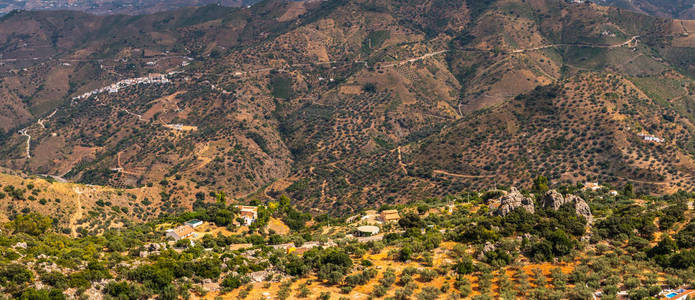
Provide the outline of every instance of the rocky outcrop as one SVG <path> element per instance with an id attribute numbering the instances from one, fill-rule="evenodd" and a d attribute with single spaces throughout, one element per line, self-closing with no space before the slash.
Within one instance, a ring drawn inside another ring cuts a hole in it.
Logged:
<path id="1" fill-rule="evenodd" d="M 543 197 L 543 206 L 547 208 L 551 208 L 554 210 L 558 210 L 562 205 L 569 204 L 573 206 L 577 215 L 582 216 L 589 222 L 593 221 L 593 216 L 590 208 L 584 199 L 575 195 L 570 194 L 565 196 L 554 190 L 549 190 Z"/>
<path id="2" fill-rule="evenodd" d="M 509 193 L 501 197 L 497 209 L 493 210 L 493 214 L 499 216 L 506 216 L 510 212 L 519 207 L 526 209 L 530 213 L 534 213 L 535 211 L 533 200 L 530 198 L 526 197 L 517 190 L 516 188 L 512 187 Z"/>
<path id="3" fill-rule="evenodd" d="M 478 254 L 477 259 L 479 260 L 483 260 L 485 259 L 485 255 L 489 252 L 494 251 L 497 249 L 497 246 L 494 244 L 488 241 L 484 246 L 482 250 Z"/>

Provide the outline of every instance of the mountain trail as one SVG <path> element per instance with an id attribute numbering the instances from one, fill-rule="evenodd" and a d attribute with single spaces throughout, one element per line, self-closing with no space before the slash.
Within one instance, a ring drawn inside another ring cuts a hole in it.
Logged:
<path id="1" fill-rule="evenodd" d="M 78 187 L 74 187 L 74 190 L 77 195 L 75 198 L 76 204 L 76 209 L 72 216 L 70 217 L 69 224 L 69 228 L 71 229 L 71 233 L 73 237 L 77 237 L 77 221 L 82 218 L 83 214 L 83 212 L 81 198 L 83 191 Z"/>
<path id="2" fill-rule="evenodd" d="M 397 152 L 398 164 L 402 170 L 405 176 L 406 175 L 408 174 L 406 167 L 406 166 L 402 161 L 401 147 L 399 145 L 397 148 Z"/>
<path id="3" fill-rule="evenodd" d="M 611 45 L 589 44 L 577 43 L 571 44 L 565 43 L 545 45 L 531 48 L 513 50 L 511 53 L 522 53 L 526 52 L 539 50 L 556 47 L 577 47 L 600 48 L 606 48 L 610 49 L 625 46 L 637 41 L 640 36 L 637 35 L 622 43 Z"/>
<path id="4" fill-rule="evenodd" d="M 26 158 L 29 159 L 31 158 L 30 151 L 30 146 L 31 138 L 32 138 L 30 134 L 29 135 L 26 128 L 19 131 L 20 134 L 27 137 L 26 144 Z"/>
<path id="5" fill-rule="evenodd" d="M 490 178 L 498 176 L 499 175 L 469 175 L 452 173 L 442 170 L 434 170 L 433 173 L 438 174 L 454 177 L 465 178 Z"/>

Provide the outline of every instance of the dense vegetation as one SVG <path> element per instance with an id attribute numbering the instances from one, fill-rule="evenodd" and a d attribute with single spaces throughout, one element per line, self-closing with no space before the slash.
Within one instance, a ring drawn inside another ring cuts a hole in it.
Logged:
<path id="1" fill-rule="evenodd" d="M 202 283 L 215 282 L 223 293 L 231 292 L 243 298 L 255 291 L 269 288 L 263 282 L 282 282 L 276 296 L 283 298 L 290 296 L 309 297 L 315 280 L 336 293 L 336 297 L 349 297 L 354 289 L 367 289 L 372 297 L 435 299 L 440 296 L 512 299 L 516 297 L 586 299 L 596 290 L 611 298 L 624 289 L 632 300 L 655 295 L 664 287 L 687 287 L 695 282 L 695 226 L 692 222 L 693 211 L 686 206 L 694 196 L 684 192 L 657 198 L 634 194 L 628 186 L 617 196 L 610 195 L 607 187 L 593 192 L 577 186 L 562 186 L 559 191 L 577 194 L 588 201 L 594 214 L 593 224 L 576 214 L 571 206 L 566 205 L 557 210 L 542 207 L 540 198 L 535 199 L 537 210 L 533 213 L 518 207 L 504 216 L 492 216 L 493 204 L 501 194 L 499 190 L 481 193 L 468 192 L 439 199 L 429 198 L 409 205 L 385 206 L 379 210 L 398 208 L 402 217 L 397 223 L 379 225 L 385 234 L 377 240 L 360 240 L 346 235 L 355 233 L 353 224 L 324 215 L 313 218 L 296 210 L 285 195 L 270 203 L 259 203 L 259 218 L 248 230 L 236 233 L 235 217 L 239 211 L 218 193 L 216 203 L 198 205 L 194 211 L 164 217 L 155 222 L 71 239 L 59 233 L 52 219 L 33 213 L 16 215 L 3 227 L 10 233 L 0 237 L 0 286 L 5 296 L 27 299 L 62 299 L 69 296 L 99 293 L 107 297 L 134 299 L 148 298 L 173 299 L 209 293 Z M 162 229 L 192 219 L 200 219 L 213 226 L 227 229 L 229 233 L 205 234 L 191 241 L 165 242 Z M 289 234 L 280 234 L 267 229 L 269 218 L 280 218 L 292 228 Z M 323 245 L 298 253 L 274 246 L 290 242 L 298 247 L 314 240 Z M 540 193 L 551 185 L 545 177 L 538 177 L 531 192 Z M 250 251 L 231 250 L 230 246 L 249 243 Z M 319 297 L 330 298 L 332 293 L 323 291 Z"/>

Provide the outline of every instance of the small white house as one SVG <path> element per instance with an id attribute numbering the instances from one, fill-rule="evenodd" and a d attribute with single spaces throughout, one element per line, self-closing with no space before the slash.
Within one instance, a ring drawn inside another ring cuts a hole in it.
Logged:
<path id="1" fill-rule="evenodd" d="M 602 186 L 597 182 L 585 182 L 584 184 L 584 188 L 582 189 L 587 190 L 596 191 L 602 188 Z"/>
<path id="2" fill-rule="evenodd" d="M 257 218 L 257 207 L 253 206 L 245 206 L 239 205 L 236 207 L 240 209 L 240 217 L 243 221 L 244 225 L 248 226 L 252 224 Z"/>
<path id="3" fill-rule="evenodd" d="M 660 294 L 661 298 L 659 299 L 676 300 L 685 300 L 691 298 L 695 295 L 695 290 L 690 290 L 680 289 L 678 290 L 663 290 Z"/>

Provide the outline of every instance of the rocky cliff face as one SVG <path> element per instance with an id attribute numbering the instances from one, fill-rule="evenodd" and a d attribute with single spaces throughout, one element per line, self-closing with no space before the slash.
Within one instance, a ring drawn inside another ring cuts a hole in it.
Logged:
<path id="1" fill-rule="evenodd" d="M 573 206 L 577 215 L 582 216 L 589 222 L 591 222 L 593 218 L 590 208 L 584 199 L 575 195 L 570 194 L 566 196 L 564 196 L 555 190 L 549 190 L 543 197 L 542 202 L 544 207 L 551 208 L 557 211 L 562 205 L 569 204 Z"/>
<path id="2" fill-rule="evenodd" d="M 533 199 L 526 197 L 522 194 L 514 187 L 512 187 L 509 194 L 503 196 L 500 200 L 499 207 L 494 211 L 492 215 L 505 216 L 510 212 L 517 208 L 521 207 L 525 209 L 530 213 L 534 213 L 535 209 Z"/>
<path id="3" fill-rule="evenodd" d="M 568 204 L 572 206 L 578 216 L 583 216 L 589 223 L 594 219 L 590 208 L 584 199 L 578 196 L 570 194 L 565 196 L 555 190 L 550 190 L 541 197 L 540 202 L 543 207 L 557 210 L 564 205 Z M 512 211 L 520 207 L 527 210 L 530 213 L 535 213 L 535 208 L 533 198 L 526 197 L 513 186 L 508 194 L 500 198 L 499 205 L 496 209 L 492 210 L 492 214 L 498 216 L 505 216 Z"/>

